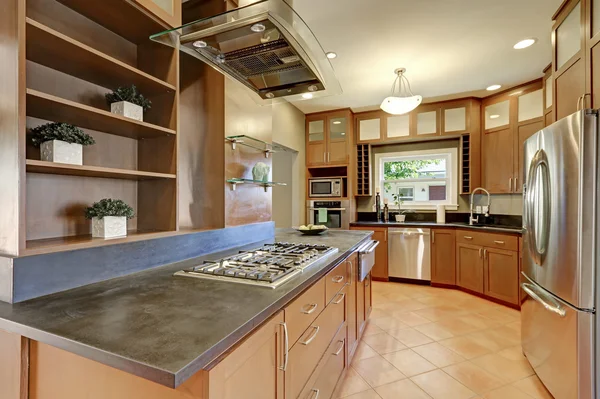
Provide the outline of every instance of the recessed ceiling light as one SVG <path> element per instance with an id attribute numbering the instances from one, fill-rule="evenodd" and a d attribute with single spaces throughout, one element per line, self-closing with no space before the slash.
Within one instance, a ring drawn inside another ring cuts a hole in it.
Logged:
<path id="1" fill-rule="evenodd" d="M 535 38 L 529 38 L 522 40 L 517 43 L 512 47 L 515 49 L 524 49 L 531 46 L 536 43 L 537 39 Z"/>
<path id="2" fill-rule="evenodd" d="M 340 124 L 343 122 L 339 121 L 333 121 L 333 124 L 337 124 L 335 125 Z"/>
<path id="3" fill-rule="evenodd" d="M 345 134 L 345 132 L 342 132 L 341 135 L 344 136 Z"/>
<path id="4" fill-rule="evenodd" d="M 490 115 L 489 118 L 492 119 L 496 119 L 500 117 L 500 115 L 496 114 L 492 115 Z"/>
<path id="5" fill-rule="evenodd" d="M 487 91 L 492 91 L 500 89 L 502 86 L 497 84 L 493 84 L 495 85 L 492 85 L 486 88 Z"/>
<path id="6" fill-rule="evenodd" d="M 205 41 L 199 40 L 194 42 L 193 41 L 193 46 L 197 48 L 203 48 L 207 47 L 207 43 Z"/>
<path id="7" fill-rule="evenodd" d="M 302 97 L 305 99 L 309 99 L 313 98 L 313 94 L 311 93 L 306 93 L 302 94 Z"/>
<path id="8" fill-rule="evenodd" d="M 257 24 L 252 25 L 250 29 L 254 32 L 258 33 L 261 32 L 265 31 L 266 28 L 264 24 L 260 23 L 255 23 Z"/>
<path id="9" fill-rule="evenodd" d="M 327 52 L 326 54 L 327 58 L 332 59 L 336 58 L 337 56 L 338 55 L 334 52 Z"/>
<path id="10" fill-rule="evenodd" d="M 266 97 L 270 99 L 274 98 L 275 96 L 273 93 L 269 92 L 270 93 L 266 93 Z"/>

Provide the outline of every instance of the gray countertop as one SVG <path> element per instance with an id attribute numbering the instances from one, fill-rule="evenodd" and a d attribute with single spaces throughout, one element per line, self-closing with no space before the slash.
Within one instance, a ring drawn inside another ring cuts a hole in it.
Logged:
<path id="1" fill-rule="evenodd" d="M 350 226 L 375 227 L 388 227 L 392 228 L 413 227 L 420 227 L 438 228 L 449 227 L 469 229 L 494 232 L 522 234 L 522 227 L 501 226 L 493 225 L 494 226 L 476 225 L 470 225 L 466 223 L 462 223 L 458 222 L 454 223 L 447 223 L 441 224 L 434 222 L 406 222 L 402 223 L 394 222 L 356 222 L 350 223 Z"/>
<path id="2" fill-rule="evenodd" d="M 316 243 L 339 248 L 339 252 L 316 263 L 301 274 L 276 289 L 265 288 L 203 279 L 173 277 L 174 272 L 197 264 L 206 259 L 215 259 L 238 250 L 185 261 L 35 299 L 12 305 L 0 302 L 0 328 L 63 349 L 170 387 L 176 387 L 207 365 L 324 275 L 370 236 L 370 232 L 356 231 L 331 231 L 322 236 L 304 236 L 291 229 L 277 229 L 276 241 Z M 255 248 L 261 245 L 253 244 L 243 249 Z"/>

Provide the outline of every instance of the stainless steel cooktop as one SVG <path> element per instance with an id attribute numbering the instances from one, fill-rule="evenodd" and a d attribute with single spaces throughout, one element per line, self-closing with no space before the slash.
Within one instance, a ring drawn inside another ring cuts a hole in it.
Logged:
<path id="1" fill-rule="evenodd" d="M 243 251 L 235 255 L 212 261 L 206 261 L 200 265 L 174 273 L 177 276 L 212 279 L 272 288 L 278 287 L 322 258 L 338 252 L 337 248 L 314 244 L 304 244 L 280 242 L 272 244 L 267 244 L 260 248 L 249 251 Z"/>

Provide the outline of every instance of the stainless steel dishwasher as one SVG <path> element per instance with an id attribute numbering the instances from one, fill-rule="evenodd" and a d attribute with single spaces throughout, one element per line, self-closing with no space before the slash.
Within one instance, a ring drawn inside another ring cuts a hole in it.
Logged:
<path id="1" fill-rule="evenodd" d="M 417 280 L 431 280 L 430 241 L 430 229 L 416 228 L 388 228 L 388 250 L 389 276 L 392 277 Z"/>

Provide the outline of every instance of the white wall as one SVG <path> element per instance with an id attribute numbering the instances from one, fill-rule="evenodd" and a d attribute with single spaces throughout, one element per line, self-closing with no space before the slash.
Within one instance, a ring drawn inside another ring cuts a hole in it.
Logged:
<path id="1" fill-rule="evenodd" d="M 292 182 L 291 189 L 291 193 L 286 194 L 285 190 L 278 192 L 274 190 L 273 205 L 273 219 L 278 227 L 290 227 L 285 225 L 290 223 L 287 215 L 282 214 L 282 212 L 289 212 L 287 206 L 279 206 L 275 203 L 279 200 L 286 201 L 287 195 L 291 195 L 291 225 L 294 226 L 305 224 L 306 216 L 306 191 L 305 176 L 306 166 L 305 161 L 306 157 L 305 150 L 305 117 L 303 113 L 290 103 L 285 102 L 273 105 L 273 142 L 298 152 L 296 154 L 288 153 L 279 155 L 292 157 L 291 162 L 291 178 Z M 274 159 L 279 163 L 280 158 Z M 277 173 L 274 169 L 273 176 Z M 284 164 L 290 161 L 283 161 Z"/>

